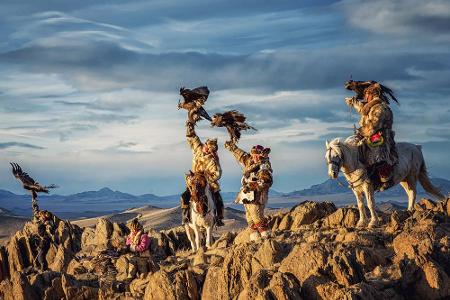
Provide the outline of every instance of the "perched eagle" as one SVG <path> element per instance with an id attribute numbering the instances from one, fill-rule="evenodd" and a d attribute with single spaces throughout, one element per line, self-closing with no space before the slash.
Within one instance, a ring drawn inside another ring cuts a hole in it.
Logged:
<path id="1" fill-rule="evenodd" d="M 390 104 L 390 99 L 394 101 L 398 104 L 399 103 L 392 90 L 389 88 L 375 81 L 356 81 L 350 80 L 346 82 L 344 87 L 348 90 L 353 90 L 356 94 L 356 99 L 364 99 L 364 94 L 368 89 L 379 96 L 380 98 Z"/>
<path id="2" fill-rule="evenodd" d="M 246 130 L 250 129 L 257 130 L 257 129 L 249 125 L 245 122 L 246 118 L 243 114 L 236 110 L 232 110 L 220 114 L 220 113 L 215 114 L 211 123 L 212 126 L 219 127 L 225 127 L 230 135 L 231 141 L 235 143 L 240 139 L 242 130 Z"/>
<path id="3" fill-rule="evenodd" d="M 15 177 L 22 183 L 24 189 L 31 191 L 33 198 L 35 198 L 39 192 L 48 193 L 49 193 L 49 189 L 55 188 L 59 187 L 53 184 L 52 184 L 48 186 L 43 186 L 41 185 L 32 178 L 25 172 L 23 172 L 20 166 L 16 163 L 10 163 L 12 167 L 12 172 Z"/>
<path id="4" fill-rule="evenodd" d="M 178 109 L 182 108 L 188 110 L 188 120 L 194 123 L 198 121 L 202 118 L 207 120 L 212 121 L 211 117 L 209 115 L 203 107 L 209 95 L 210 91 L 206 86 L 201 86 L 203 87 L 198 87 L 191 90 L 184 87 L 180 87 L 180 94 L 183 98 L 184 101 L 178 103 Z"/>

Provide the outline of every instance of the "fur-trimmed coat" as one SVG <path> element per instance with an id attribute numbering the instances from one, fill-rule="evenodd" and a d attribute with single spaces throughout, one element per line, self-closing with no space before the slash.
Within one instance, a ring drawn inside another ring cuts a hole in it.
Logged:
<path id="1" fill-rule="evenodd" d="M 220 164 L 219 159 L 216 155 L 204 153 L 203 150 L 204 145 L 194 131 L 187 137 L 187 141 L 193 151 L 192 170 L 195 173 L 199 172 L 203 172 L 213 192 L 220 191 L 220 187 L 219 180 L 222 174 L 222 170 Z"/>
<path id="2" fill-rule="evenodd" d="M 254 162 L 250 154 L 241 149 L 234 144 L 226 144 L 226 148 L 233 154 L 238 162 L 242 165 L 243 169 L 243 184 L 255 192 L 255 202 L 258 203 L 263 204 L 267 203 L 268 197 L 268 192 L 273 183 L 272 168 L 270 162 L 268 158 L 263 159 L 259 162 Z"/>
<path id="3" fill-rule="evenodd" d="M 374 98 L 373 100 L 367 103 L 363 103 L 352 99 L 346 103 L 352 106 L 361 116 L 359 123 L 360 127 L 358 131 L 366 140 L 380 131 L 384 139 L 384 144 L 378 147 L 372 148 L 365 143 L 365 160 L 368 165 L 372 165 L 381 162 L 385 162 L 393 166 L 398 160 L 394 139 L 395 133 L 392 129 L 393 121 L 393 115 L 392 111 L 387 103 L 378 98 Z"/>

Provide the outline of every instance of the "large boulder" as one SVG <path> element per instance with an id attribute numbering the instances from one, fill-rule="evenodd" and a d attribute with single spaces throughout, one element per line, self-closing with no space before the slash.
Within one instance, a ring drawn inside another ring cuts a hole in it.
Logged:
<path id="1" fill-rule="evenodd" d="M 147 287 L 145 291 L 144 300 L 157 300 L 161 299 L 172 300 L 191 299 L 193 300 L 200 299 L 199 290 L 199 286 L 198 286 L 193 273 L 187 270 L 182 270 L 177 272 L 169 273 L 161 270 L 154 273 L 149 276 Z"/>

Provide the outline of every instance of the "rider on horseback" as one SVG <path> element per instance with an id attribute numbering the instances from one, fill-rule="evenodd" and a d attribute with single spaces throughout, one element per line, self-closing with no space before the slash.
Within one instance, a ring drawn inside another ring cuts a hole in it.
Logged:
<path id="1" fill-rule="evenodd" d="M 201 142 L 194 129 L 195 123 L 188 121 L 186 123 L 187 132 L 186 134 L 187 140 L 193 152 L 192 172 L 197 173 L 203 173 L 211 189 L 216 210 L 215 209 L 216 218 L 215 222 L 217 226 L 223 226 L 224 210 L 224 206 L 220 191 L 219 179 L 220 179 L 222 172 L 217 152 L 218 148 L 217 143 L 217 139 L 207 139 L 204 144 Z M 189 213 L 190 191 L 187 189 L 181 196 L 181 204 L 183 212 L 183 224 L 188 223 L 190 218 Z"/>
<path id="2" fill-rule="evenodd" d="M 346 89 L 355 91 L 356 96 L 350 98 L 346 98 L 346 104 L 354 108 L 361 116 L 359 123 L 360 125 L 356 132 L 361 142 L 364 162 L 369 170 L 373 170 L 377 172 L 380 190 L 384 190 L 392 187 L 392 171 L 394 166 L 398 161 L 398 157 L 394 137 L 395 133 L 392 129 L 393 119 L 393 114 L 389 106 L 389 98 L 399 103 L 391 90 L 375 81 L 365 81 L 367 82 L 349 80 L 345 85 Z"/>
<path id="3" fill-rule="evenodd" d="M 264 216 L 264 210 L 268 200 L 268 192 L 273 183 L 272 168 L 269 159 L 270 148 L 265 148 L 260 145 L 253 146 L 249 154 L 241 149 L 232 141 L 225 142 L 225 148 L 232 152 L 236 159 L 243 167 L 242 187 L 238 197 L 239 203 L 243 203 L 245 209 L 247 222 L 252 231 L 250 238 L 252 240 L 258 240 L 260 237 L 267 238 L 269 235 L 268 225 Z"/>

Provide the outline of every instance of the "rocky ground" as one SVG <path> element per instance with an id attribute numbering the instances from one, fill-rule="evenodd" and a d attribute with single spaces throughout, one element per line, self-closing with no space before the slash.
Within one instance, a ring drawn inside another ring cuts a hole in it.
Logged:
<path id="1" fill-rule="evenodd" d="M 442 299 L 450 297 L 450 199 L 437 203 L 424 199 L 417 204 L 413 213 L 397 210 L 386 213 L 380 213 L 382 225 L 375 229 L 355 229 L 358 213 L 354 207 L 336 208 L 334 204 L 327 202 L 303 202 L 288 211 L 269 216 L 273 237 L 259 243 L 248 243 L 249 230 L 242 230 L 237 233 L 224 233 L 215 242 L 212 248 L 193 254 L 188 251 L 188 242 L 183 229 L 179 227 L 160 231 L 150 230 L 151 240 L 152 260 L 150 272 L 128 280 L 127 255 L 122 250 L 127 229 L 123 223 L 114 223 L 105 219 L 99 219 L 95 228 L 83 228 L 61 220 L 53 238 L 54 242 L 47 256 L 50 270 L 43 272 L 37 272 L 33 266 L 35 255 L 30 244 L 30 237 L 36 233 L 36 226 L 29 222 L 9 240 L 6 246 L 0 248 L 0 299 L 28 300 L 39 299 L 274 299 Z"/>

